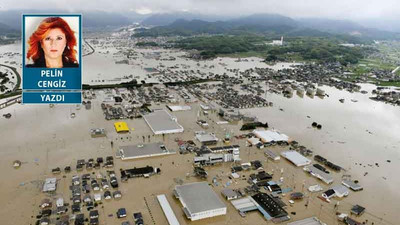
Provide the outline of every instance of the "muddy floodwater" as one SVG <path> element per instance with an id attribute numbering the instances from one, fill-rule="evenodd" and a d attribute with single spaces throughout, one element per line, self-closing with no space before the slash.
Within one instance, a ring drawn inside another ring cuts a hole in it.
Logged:
<path id="1" fill-rule="evenodd" d="M 343 168 L 345 172 L 335 173 L 335 184 L 339 184 L 342 175 L 351 175 L 352 180 L 358 180 L 365 190 L 359 192 L 350 192 L 349 196 L 341 200 L 344 208 L 357 203 L 367 208 L 367 216 L 378 224 L 398 224 L 400 175 L 400 107 L 370 100 L 375 85 L 359 84 L 368 94 L 352 93 L 326 86 L 319 87 L 326 92 L 325 98 L 293 95 L 290 99 L 277 94 L 268 93 L 263 95 L 268 101 L 273 102 L 273 107 L 244 109 L 243 113 L 254 115 L 262 122 L 268 122 L 270 128 L 276 129 L 305 146 Z M 58 166 L 71 165 L 81 158 L 112 155 L 116 152 L 110 146 L 110 140 L 115 141 L 115 146 L 140 142 L 142 135 L 153 135 L 143 119 L 129 120 L 128 125 L 136 130 L 127 135 L 120 135 L 115 133 L 112 121 L 106 121 L 100 106 L 101 100 L 95 99 L 91 110 L 80 109 L 75 106 L 32 106 L 16 104 L 0 111 L 0 114 L 11 113 L 11 119 L 0 118 L 0 173 L 5 182 L 0 186 L 1 202 L 4 207 L 0 211 L 1 218 L 7 218 L 8 224 L 29 224 L 34 220 L 30 217 L 37 214 L 39 201 L 44 197 L 40 195 L 40 182 L 51 175 L 51 169 Z M 176 70 L 191 70 L 209 73 L 235 75 L 227 69 L 237 69 L 241 71 L 256 67 L 279 69 L 290 67 L 292 63 L 282 63 L 272 66 L 263 63 L 260 58 L 248 58 L 241 62 L 231 58 L 220 58 L 200 62 L 180 57 L 185 53 L 173 50 L 158 50 L 161 55 L 175 57 L 175 61 L 161 61 L 151 58 L 140 57 L 127 64 L 115 64 L 118 58 L 113 55 L 118 50 L 109 48 L 106 55 L 103 49 L 83 58 L 83 84 L 119 83 L 130 80 L 129 76 L 148 82 L 158 82 L 157 77 L 151 76 L 144 68 L 180 66 Z M 122 187 L 123 194 L 132 195 L 119 203 L 109 203 L 103 210 L 102 220 L 112 225 L 115 220 L 105 215 L 114 213 L 122 204 L 131 205 L 144 212 L 145 220 L 150 224 L 150 216 L 143 202 L 143 196 L 148 199 L 150 206 L 154 213 L 158 225 L 167 223 L 153 195 L 163 193 L 167 194 L 173 208 L 182 224 L 207 224 L 207 222 L 191 223 L 185 220 L 179 204 L 171 196 L 174 185 L 173 178 L 178 177 L 184 179 L 187 174 L 192 171 L 192 155 L 175 155 L 162 158 L 140 160 L 133 162 L 117 162 L 115 170 L 136 166 L 159 165 L 166 172 L 158 177 L 132 182 Z M 171 135 L 165 140 L 158 136 L 156 141 L 165 141 L 168 148 L 177 148 L 174 138 L 193 139 L 194 132 L 200 129 L 195 122 L 199 109 L 198 103 L 192 103 L 193 111 L 173 113 L 183 125 L 186 131 L 182 135 Z M 314 208 L 306 208 L 299 204 L 289 210 L 302 212 L 301 216 L 319 216 L 328 224 L 337 224 L 331 204 L 323 209 L 320 200 L 315 200 Z M 308 185 L 318 183 L 315 179 L 305 175 L 301 168 L 296 168 L 282 159 L 278 164 L 268 164 L 267 169 L 277 169 L 285 168 L 285 178 L 299 184 L 304 182 Z M 216 224 L 261 224 L 265 222 L 261 215 L 254 213 L 243 220 L 230 204 L 227 216 L 208 220 L 208 222 Z M 0 47 L 0 53 L 15 52 L 8 57 L 0 57 L 0 63 L 10 65 L 10 61 L 17 61 L 14 65 L 20 72 L 20 43 Z M 265 160 L 263 153 L 246 147 L 245 139 L 234 143 L 242 145 L 241 157 L 247 161 L 261 158 Z M 237 125 L 213 125 L 214 132 L 223 137 L 225 130 L 232 130 L 236 133 L 241 134 Z M 108 131 L 107 138 L 92 139 L 89 134 L 89 129 L 103 127 Z M 209 171 L 214 175 L 230 172 L 230 165 L 225 165 Z M 71 176 L 64 179 L 60 177 L 60 188 L 67 193 Z M 17 159 L 23 163 L 19 170 L 12 169 L 12 162 Z M 323 129 L 317 129 L 310 126 L 314 122 L 321 124 Z M 153 50 L 142 49 L 138 50 L 143 56 Z M 247 181 L 238 181 L 238 186 L 245 187 Z M 197 181 L 192 176 L 184 181 Z M 77 118 L 71 118 L 71 113 L 75 113 Z M 131 199 L 140 203 L 132 205 Z M 22 211 L 27 213 L 22 216 L 18 215 Z M 297 184 L 297 191 L 303 190 Z M 280 179 L 278 174 L 273 179 Z M 283 149 L 273 149 L 278 152 Z M 219 192 L 222 186 L 216 188 Z M 292 216 L 296 219 L 303 218 Z M 343 103 L 338 99 L 344 99 Z"/>
<path id="2" fill-rule="evenodd" d="M 315 154 L 319 154 L 346 169 L 353 179 L 359 180 L 364 189 L 360 197 L 353 199 L 354 195 L 350 195 L 345 201 L 353 200 L 361 205 L 365 205 L 374 212 L 383 217 L 391 218 L 392 222 L 396 221 L 396 212 L 400 212 L 400 195 L 398 191 L 400 180 L 398 173 L 400 169 L 400 107 L 370 100 L 371 92 L 376 86 L 362 83 L 362 90 L 366 90 L 369 94 L 352 93 L 325 86 L 321 87 L 329 97 L 320 98 L 315 95 L 313 99 L 307 96 L 301 97 L 294 94 L 292 98 L 288 98 L 274 94 L 267 94 L 266 98 L 274 103 L 274 107 L 242 110 L 256 116 L 263 122 L 268 122 L 270 127 L 277 129 L 285 133 L 290 137 L 313 150 Z M 323 125 L 321 130 L 311 127 L 313 122 Z M 345 99 L 344 103 L 340 103 L 339 99 Z"/>

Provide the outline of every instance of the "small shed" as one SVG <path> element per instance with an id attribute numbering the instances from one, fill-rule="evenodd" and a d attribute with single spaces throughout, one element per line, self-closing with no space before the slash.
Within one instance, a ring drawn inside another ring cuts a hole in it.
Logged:
<path id="1" fill-rule="evenodd" d="M 227 188 L 226 188 L 222 190 L 221 193 L 227 200 L 230 200 L 239 198 L 239 194 L 235 191 L 231 189 Z"/>
<path id="2" fill-rule="evenodd" d="M 362 215 L 365 211 L 365 208 L 359 205 L 356 205 L 352 207 L 351 212 L 351 213 L 356 215 L 358 216 Z"/>
<path id="3" fill-rule="evenodd" d="M 115 122 L 114 125 L 115 129 L 117 133 L 124 133 L 129 132 L 129 128 L 127 123 L 122 121 L 118 122 Z"/>

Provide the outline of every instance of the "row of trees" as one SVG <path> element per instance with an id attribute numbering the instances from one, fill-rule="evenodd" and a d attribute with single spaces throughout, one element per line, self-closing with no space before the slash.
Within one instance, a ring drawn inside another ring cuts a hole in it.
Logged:
<path id="1" fill-rule="evenodd" d="M 207 58 L 214 57 L 219 54 L 228 54 L 245 52 L 254 51 L 265 51 L 266 47 L 263 45 L 258 45 L 254 43 L 259 42 L 264 38 L 256 36 L 212 36 L 210 37 L 197 37 L 184 39 L 177 42 L 175 44 L 176 47 L 184 49 L 195 49 L 201 51 L 202 58 Z"/>

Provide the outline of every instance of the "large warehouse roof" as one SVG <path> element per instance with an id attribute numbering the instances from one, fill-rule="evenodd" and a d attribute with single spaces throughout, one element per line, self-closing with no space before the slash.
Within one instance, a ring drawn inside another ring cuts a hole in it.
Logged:
<path id="1" fill-rule="evenodd" d="M 115 155 L 123 160 L 142 158 L 149 157 L 158 156 L 163 155 L 174 154 L 177 152 L 168 150 L 163 143 L 159 142 L 160 143 L 155 143 L 143 144 L 135 145 L 121 146 Z"/>
<path id="2" fill-rule="evenodd" d="M 191 214 L 198 213 L 215 209 L 226 208 L 225 204 L 221 200 L 208 184 L 207 182 L 195 182 L 197 183 L 192 183 L 181 185 L 175 187 L 175 193 L 181 201 L 183 205 Z"/>
<path id="3" fill-rule="evenodd" d="M 157 134 L 180 133 L 184 131 L 184 129 L 179 123 L 178 125 L 177 119 L 173 117 L 165 110 L 156 110 L 153 112 L 148 114 L 143 116 L 143 117 L 155 135 L 156 134 Z"/>
<path id="4" fill-rule="evenodd" d="M 285 151 L 281 153 L 281 156 L 285 158 L 297 166 L 303 166 L 307 165 L 311 163 L 311 160 L 303 156 L 299 153 L 295 151 Z"/>
<path id="5" fill-rule="evenodd" d="M 254 130 L 253 133 L 259 138 L 260 138 L 262 142 L 266 143 L 274 141 L 275 142 L 282 141 L 286 141 L 286 143 L 289 139 L 289 137 L 287 135 L 279 133 L 278 131 L 264 130 Z"/>

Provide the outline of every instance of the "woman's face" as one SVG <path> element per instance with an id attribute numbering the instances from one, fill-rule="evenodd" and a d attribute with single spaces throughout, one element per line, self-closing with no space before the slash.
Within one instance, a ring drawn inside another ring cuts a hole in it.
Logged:
<path id="1" fill-rule="evenodd" d="M 64 32 L 59 28 L 53 28 L 55 29 L 50 29 L 46 36 L 44 38 L 41 42 L 41 46 L 44 52 L 45 58 L 50 59 L 57 59 L 62 56 L 64 50 L 66 46 L 66 38 Z"/>

